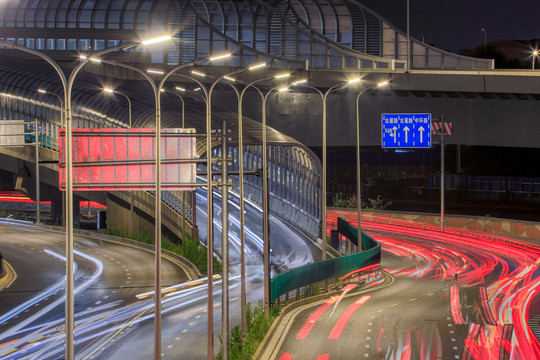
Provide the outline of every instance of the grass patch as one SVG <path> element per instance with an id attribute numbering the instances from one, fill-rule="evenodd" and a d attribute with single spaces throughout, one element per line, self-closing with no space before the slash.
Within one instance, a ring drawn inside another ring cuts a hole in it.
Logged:
<path id="1" fill-rule="evenodd" d="M 195 239 L 188 237 L 178 244 L 172 242 L 166 237 L 162 237 L 162 248 L 184 257 L 194 264 L 202 274 L 207 274 L 207 250 L 203 246 L 199 247 L 199 242 Z M 122 229 L 116 228 L 111 228 L 104 231 L 108 235 L 131 239 L 146 244 L 154 245 L 154 238 L 145 232 L 137 233 L 132 236 L 128 236 Z M 221 273 L 221 264 L 214 255 L 213 263 L 214 273 Z"/>
<path id="2" fill-rule="evenodd" d="M 245 343 L 243 343 L 241 333 L 239 326 L 236 326 L 232 329 L 229 341 L 229 358 L 237 360 L 250 360 L 267 333 L 276 317 L 278 316 L 282 308 L 278 306 L 271 307 L 269 316 L 264 315 L 264 307 L 261 300 L 255 308 L 249 302 L 246 305 L 247 334 Z M 218 355 L 218 359 L 222 360 L 222 350 Z"/>

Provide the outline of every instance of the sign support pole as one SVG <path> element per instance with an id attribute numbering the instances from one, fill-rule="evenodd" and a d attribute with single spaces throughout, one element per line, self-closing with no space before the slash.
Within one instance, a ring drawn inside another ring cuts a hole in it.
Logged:
<path id="1" fill-rule="evenodd" d="M 444 152 L 445 146 L 444 139 L 445 129 L 444 116 L 441 116 L 441 169 L 440 173 L 441 177 L 441 187 L 440 185 L 441 193 L 441 216 L 440 214 L 441 220 L 441 232 L 444 232 L 444 219 L 445 199 L 444 194 L 445 186 L 445 150 Z"/>
<path id="2" fill-rule="evenodd" d="M 36 118 L 34 123 L 35 129 L 35 173 L 36 179 L 35 177 L 36 200 L 36 218 L 35 223 L 38 224 L 40 223 L 40 182 L 39 159 L 39 147 L 38 124 L 38 119 Z"/>
<path id="3" fill-rule="evenodd" d="M 222 273 L 222 355 L 222 360 L 228 360 L 229 342 L 229 256 L 228 225 L 228 140 L 227 120 L 223 118 L 222 123 L 221 156 L 221 171 L 222 175 L 221 179 L 222 201 Z"/>

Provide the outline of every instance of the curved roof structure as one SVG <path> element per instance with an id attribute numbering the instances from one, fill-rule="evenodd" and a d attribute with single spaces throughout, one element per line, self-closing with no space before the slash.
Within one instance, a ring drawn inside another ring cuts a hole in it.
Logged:
<path id="1" fill-rule="evenodd" d="M 67 60 L 71 52 L 100 50 L 117 45 L 123 40 L 137 40 L 154 33 L 173 33 L 175 41 L 164 46 L 125 55 L 125 60 L 167 65 L 174 65 L 227 50 L 237 55 L 228 60 L 227 66 L 241 66 L 265 59 L 275 67 L 326 69 L 385 69 L 404 68 L 407 60 L 407 40 L 405 34 L 356 0 L 177 0 L 7 0 L 0 3 L 0 26 L 4 37 L 24 46 L 46 51 L 63 52 Z M 410 46 L 410 69 L 487 69 L 493 67 L 490 60 L 469 58 L 446 52 L 412 38 Z"/>

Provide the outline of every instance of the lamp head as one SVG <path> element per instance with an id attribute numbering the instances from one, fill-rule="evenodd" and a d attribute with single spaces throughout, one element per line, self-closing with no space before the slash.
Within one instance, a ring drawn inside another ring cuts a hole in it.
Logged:
<path id="1" fill-rule="evenodd" d="M 290 73 L 288 73 L 286 74 L 277 75 L 276 74 L 275 79 L 286 78 L 290 76 Z"/>
<path id="2" fill-rule="evenodd" d="M 227 53 L 227 54 L 220 55 L 209 58 L 209 61 L 214 61 L 230 57 L 231 55 L 231 53 Z"/>
<path id="3" fill-rule="evenodd" d="M 252 70 L 263 67 L 267 64 L 265 63 L 259 63 L 261 64 L 257 64 L 252 66 L 248 68 L 248 70 Z"/>
<path id="4" fill-rule="evenodd" d="M 297 81 L 292 83 L 292 85 L 297 85 L 307 82 L 307 79 L 301 79 L 303 80 L 299 80 Z"/>
<path id="5" fill-rule="evenodd" d="M 148 45 L 166 41 L 170 40 L 172 37 L 169 35 L 165 35 L 158 37 L 149 39 L 142 41 L 141 42 L 142 45 Z"/>

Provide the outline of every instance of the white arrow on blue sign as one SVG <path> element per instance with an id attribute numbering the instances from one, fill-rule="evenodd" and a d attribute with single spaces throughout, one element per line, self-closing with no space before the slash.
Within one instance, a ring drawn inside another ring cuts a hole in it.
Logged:
<path id="1" fill-rule="evenodd" d="M 382 114 L 381 118 L 382 122 L 382 132 L 381 143 L 383 148 L 431 148 L 431 114 L 422 113 L 420 114 Z"/>

